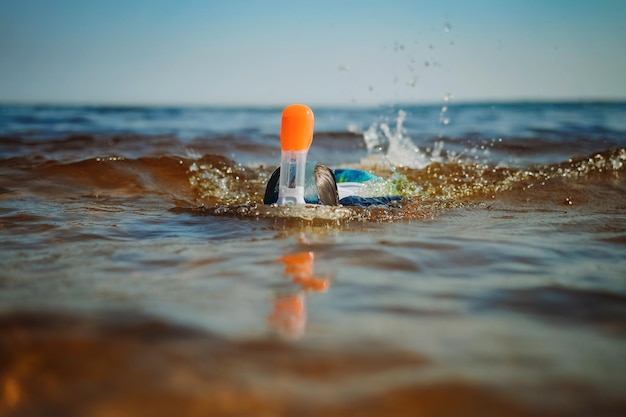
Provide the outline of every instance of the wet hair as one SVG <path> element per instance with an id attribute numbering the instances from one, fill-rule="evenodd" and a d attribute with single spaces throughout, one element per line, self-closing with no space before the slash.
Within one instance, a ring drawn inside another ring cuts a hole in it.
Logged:
<path id="1" fill-rule="evenodd" d="M 335 177 L 333 171 L 325 165 L 317 164 L 314 170 L 315 180 L 317 188 L 317 194 L 322 205 L 331 205 L 335 206 L 339 204 L 339 196 Z"/>

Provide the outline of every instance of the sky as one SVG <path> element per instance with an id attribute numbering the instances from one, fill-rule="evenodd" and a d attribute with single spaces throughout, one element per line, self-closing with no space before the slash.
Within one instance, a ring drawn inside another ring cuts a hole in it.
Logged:
<path id="1" fill-rule="evenodd" d="M 441 0 L 437 1 L 401 0 L 317 0 L 313 1 L 247 0 L 136 0 L 80 1 L 60 0 L 0 0 L 0 102 L 25 103 L 147 105 L 278 105 L 299 102 L 315 105 L 374 105 L 400 103 L 439 103 L 447 99 L 461 102 L 502 100 L 626 100 L 626 0 Z"/>

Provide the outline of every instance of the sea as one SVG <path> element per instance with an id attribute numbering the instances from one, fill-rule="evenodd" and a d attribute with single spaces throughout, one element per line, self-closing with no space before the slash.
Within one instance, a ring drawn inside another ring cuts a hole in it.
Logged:
<path id="1" fill-rule="evenodd" d="M 281 107 L 221 107 L 0 105 L 0 414 L 4 416 L 559 416 L 626 416 L 626 105 L 625 101 L 456 103 L 450 100 L 430 105 L 389 105 L 370 107 L 314 107 L 315 134 L 307 159 L 332 167 L 366 170 L 383 178 L 366 191 L 372 195 L 400 195 L 403 199 L 380 206 L 278 206 L 262 204 L 266 182 L 279 164 Z"/>

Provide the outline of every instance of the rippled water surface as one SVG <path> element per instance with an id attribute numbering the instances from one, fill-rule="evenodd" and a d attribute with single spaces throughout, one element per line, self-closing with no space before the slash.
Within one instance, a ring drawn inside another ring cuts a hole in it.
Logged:
<path id="1" fill-rule="evenodd" d="M 280 108 L 151 108 L 0 106 L 0 415 L 417 415 L 624 415 L 626 403 L 626 103 L 501 103 L 491 104 L 339 109 L 315 108 L 316 130 L 309 158 L 329 165 L 369 170 L 387 179 L 376 191 L 400 193 L 404 198 L 387 206 L 281 208 L 262 205 L 265 184 L 279 160 Z"/>

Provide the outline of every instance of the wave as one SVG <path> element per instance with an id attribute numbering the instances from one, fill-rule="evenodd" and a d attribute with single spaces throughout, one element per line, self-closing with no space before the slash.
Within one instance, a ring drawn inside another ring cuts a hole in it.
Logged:
<path id="1" fill-rule="evenodd" d="M 420 168 L 390 166 L 382 157 L 377 164 L 371 164 L 371 158 L 356 166 L 369 169 L 386 179 L 386 189 L 404 197 L 401 201 L 383 206 L 364 208 L 317 208 L 308 211 L 286 210 L 261 204 L 267 181 L 275 165 L 246 166 L 222 155 L 208 154 L 198 157 L 173 155 L 132 158 L 121 156 L 95 157 L 72 162 L 59 161 L 42 156 L 14 157 L 0 160 L 0 167 L 4 173 L 0 184 L 3 194 L 26 189 L 44 198 L 54 200 L 79 196 L 98 198 L 136 198 L 156 197 L 164 204 L 202 214 L 253 217 L 294 217 L 307 219 L 322 218 L 337 220 L 388 221 L 429 217 L 438 210 L 454 207 L 492 203 L 499 199 L 521 203 L 533 202 L 555 207 L 593 203 L 602 198 L 602 203 L 625 206 L 626 184 L 624 173 L 626 169 L 626 148 L 613 148 L 551 164 L 520 168 L 456 159 L 428 163 Z M 67 147 L 97 142 L 93 137 L 66 138 L 62 143 Z"/>

